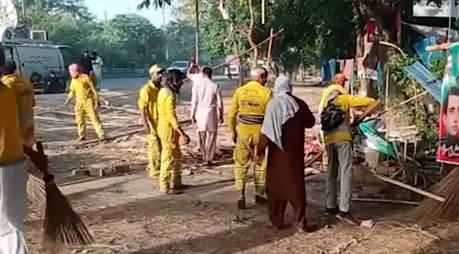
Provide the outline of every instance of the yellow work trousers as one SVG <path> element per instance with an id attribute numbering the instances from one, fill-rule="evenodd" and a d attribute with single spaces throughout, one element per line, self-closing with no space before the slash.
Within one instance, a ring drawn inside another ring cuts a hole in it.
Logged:
<path id="1" fill-rule="evenodd" d="M 104 132 L 102 124 L 100 119 L 95 109 L 95 103 L 93 99 L 85 99 L 76 103 L 75 108 L 75 112 L 78 131 L 79 138 L 84 138 L 86 134 L 86 117 L 89 117 L 97 134 L 99 138 L 104 138 Z"/>
<path id="2" fill-rule="evenodd" d="M 233 158 L 235 162 L 235 167 L 234 171 L 235 179 L 235 187 L 238 192 L 244 192 L 247 179 L 247 175 L 248 169 L 251 163 L 251 159 L 253 158 L 254 147 L 260 143 L 260 137 L 261 125 L 250 125 L 240 124 L 238 130 L 238 134 L 236 146 L 234 150 Z M 265 156 L 262 156 L 255 167 L 255 191 L 257 195 L 263 195 L 265 192 L 266 163 Z"/>
<path id="3" fill-rule="evenodd" d="M 155 178 L 159 176 L 160 175 L 161 157 L 161 149 L 160 140 L 158 136 L 156 128 L 149 131 L 151 132 L 148 134 L 147 141 L 147 154 L 148 162 L 147 173 L 150 177 Z"/>
<path id="4" fill-rule="evenodd" d="M 160 187 L 160 192 L 167 192 L 171 189 L 178 188 L 181 186 L 181 169 L 180 171 L 181 164 L 180 162 L 181 158 L 181 154 L 179 142 L 179 134 L 170 125 L 166 124 L 158 124 L 158 135 L 160 139 L 161 147 L 161 161 L 159 181 Z"/>

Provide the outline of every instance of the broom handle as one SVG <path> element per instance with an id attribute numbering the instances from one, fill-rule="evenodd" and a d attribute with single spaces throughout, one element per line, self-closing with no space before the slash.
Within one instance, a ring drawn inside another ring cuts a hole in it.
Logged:
<path id="1" fill-rule="evenodd" d="M 46 183 L 50 182 L 54 180 L 54 176 L 51 174 L 50 174 L 48 169 L 47 168 L 42 170 L 43 174 L 44 174 L 43 179 L 45 182 Z M 41 141 L 37 141 L 36 143 L 37 151 L 41 156 L 45 157 L 44 149 L 43 145 Z"/>

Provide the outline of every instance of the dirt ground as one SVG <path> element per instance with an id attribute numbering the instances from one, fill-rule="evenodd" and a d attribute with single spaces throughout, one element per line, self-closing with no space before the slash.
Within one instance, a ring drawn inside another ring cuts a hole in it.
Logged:
<path id="1" fill-rule="evenodd" d="M 221 127 L 218 138 L 218 165 L 210 170 L 200 167 L 194 128 L 187 122 L 185 130 L 192 138 L 192 143 L 183 148 L 183 182 L 192 186 L 185 194 L 173 197 L 159 194 L 157 182 L 145 176 L 146 157 L 145 152 L 145 134 L 141 133 L 117 138 L 111 142 L 82 145 L 75 141 L 77 135 L 71 108 L 63 106 L 65 95 L 44 95 L 38 97 L 36 113 L 37 137 L 45 142 L 52 172 L 56 175 L 58 182 L 90 229 L 96 241 L 92 246 L 72 246 L 63 253 L 82 254 L 112 254 L 116 253 L 137 254 L 234 254 L 238 253 L 289 254 L 300 253 L 323 254 L 342 253 L 371 254 L 408 253 L 416 254 L 427 253 L 459 253 L 459 223 L 437 223 L 416 221 L 409 216 L 412 207 L 353 202 L 353 208 L 356 217 L 363 219 L 373 219 L 376 224 L 372 229 L 348 225 L 324 216 L 325 176 L 322 174 L 307 178 L 308 221 L 325 226 L 313 233 L 299 235 L 292 230 L 278 231 L 270 227 L 265 207 L 256 206 L 253 202 L 253 184 L 249 186 L 249 210 L 237 211 L 235 203 L 237 196 L 233 189 L 231 156 L 233 147 L 226 124 Z M 126 110 L 101 109 L 101 117 L 109 137 L 142 128 L 135 106 L 136 95 L 129 91 L 111 92 L 103 92 L 102 96 L 115 106 Z M 40 247 L 42 206 L 32 201 L 26 223 L 26 237 L 32 254 L 43 253 Z M 309 87 L 295 87 L 294 93 L 305 100 L 313 109 L 317 109 L 321 88 Z M 189 116 L 188 105 L 183 102 L 178 108 L 179 120 L 187 120 Z M 98 176 L 99 169 L 122 169 L 121 173 L 110 173 L 103 177 Z M 93 176 L 73 175 L 72 171 L 88 169 Z M 96 138 L 93 129 L 88 125 L 89 138 Z M 225 94 L 225 105 L 229 104 L 229 97 Z"/>

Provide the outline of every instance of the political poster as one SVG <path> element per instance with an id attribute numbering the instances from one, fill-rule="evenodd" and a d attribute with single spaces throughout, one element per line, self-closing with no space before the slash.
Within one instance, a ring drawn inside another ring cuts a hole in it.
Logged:
<path id="1" fill-rule="evenodd" d="M 440 104 L 439 133 L 439 147 L 437 153 L 437 160 L 442 163 L 459 165 L 459 86 L 457 82 L 457 78 L 459 73 L 459 43 L 455 43 L 448 47 L 448 58 L 444 76 L 442 83 L 441 99 Z"/>

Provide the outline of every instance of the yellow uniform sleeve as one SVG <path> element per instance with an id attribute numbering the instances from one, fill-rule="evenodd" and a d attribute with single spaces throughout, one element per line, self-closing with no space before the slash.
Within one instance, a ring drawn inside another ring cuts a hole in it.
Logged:
<path id="1" fill-rule="evenodd" d="M 233 135 L 236 131 L 237 115 L 238 115 L 239 107 L 239 94 L 237 89 L 233 95 L 230 107 L 228 113 L 228 122 L 230 129 L 230 130 Z"/>
<path id="2" fill-rule="evenodd" d="M 68 102 L 75 97 L 75 87 L 74 82 L 76 81 L 72 80 L 70 84 L 69 91 L 67 99 L 67 103 Z"/>
<path id="3" fill-rule="evenodd" d="M 366 107 L 375 102 L 375 100 L 371 98 L 367 97 L 359 96 L 345 95 L 347 98 L 349 105 L 350 108 L 359 107 Z"/>
<path id="4" fill-rule="evenodd" d="M 138 104 L 138 106 L 141 111 L 145 110 L 148 106 L 149 98 L 148 99 L 148 94 L 146 90 L 147 89 L 142 88 L 139 93 L 139 97 L 137 102 Z"/>
<path id="5" fill-rule="evenodd" d="M 171 126 L 176 130 L 180 129 L 179 128 L 178 119 L 177 121 L 176 112 L 176 103 L 175 96 L 171 95 L 166 98 L 166 116 Z"/>

